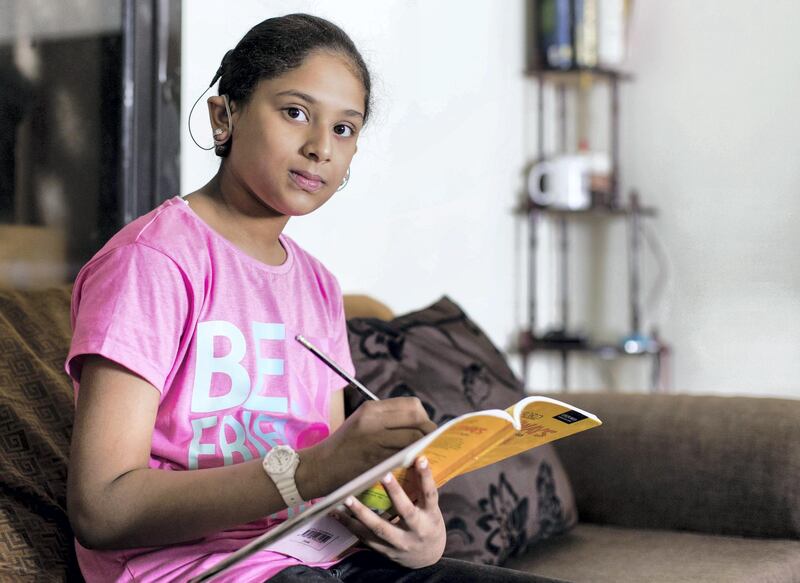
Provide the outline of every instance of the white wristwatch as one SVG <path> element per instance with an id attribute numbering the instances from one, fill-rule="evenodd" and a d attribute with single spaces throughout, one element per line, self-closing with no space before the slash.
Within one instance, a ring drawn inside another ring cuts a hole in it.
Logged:
<path id="1" fill-rule="evenodd" d="M 275 484 L 284 501 L 289 508 L 296 506 L 304 502 L 298 491 L 295 481 L 295 473 L 300 461 L 299 454 L 291 447 L 287 445 L 279 445 L 270 450 L 263 459 L 262 464 L 265 471 Z"/>

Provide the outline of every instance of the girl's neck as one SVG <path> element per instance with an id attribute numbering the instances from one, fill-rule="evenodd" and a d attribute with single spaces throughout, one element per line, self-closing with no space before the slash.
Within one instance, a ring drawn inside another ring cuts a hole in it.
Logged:
<path id="1" fill-rule="evenodd" d="M 204 186 L 187 197 L 191 207 L 206 223 L 244 252 L 265 263 L 279 266 L 286 258 L 286 253 L 279 241 L 279 237 L 289 220 L 289 216 L 283 215 L 266 206 L 251 192 L 245 188 L 226 172 L 224 163 L 218 173 Z"/>

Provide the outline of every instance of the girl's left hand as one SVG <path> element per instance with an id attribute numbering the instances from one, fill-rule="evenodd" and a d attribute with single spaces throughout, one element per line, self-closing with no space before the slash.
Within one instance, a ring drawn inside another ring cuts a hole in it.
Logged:
<path id="1" fill-rule="evenodd" d="M 355 519 L 340 512 L 333 513 L 334 517 L 358 537 L 369 547 L 385 555 L 392 560 L 404 566 L 414 569 L 432 565 L 440 559 L 444 550 L 446 539 L 445 525 L 438 503 L 438 491 L 426 459 L 422 457 L 416 459 L 414 469 L 418 479 L 420 496 L 416 506 L 409 498 L 404 490 L 390 472 L 381 482 L 391 499 L 399 518 L 396 522 L 389 522 L 351 496 L 345 503 L 353 514 Z"/>

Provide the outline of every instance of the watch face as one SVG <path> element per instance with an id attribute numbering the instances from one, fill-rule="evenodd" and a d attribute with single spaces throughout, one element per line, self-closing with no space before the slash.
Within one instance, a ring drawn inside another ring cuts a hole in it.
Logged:
<path id="1" fill-rule="evenodd" d="M 294 452 L 288 448 L 276 447 L 270 454 L 267 461 L 268 471 L 279 474 L 289 470 L 294 460 Z"/>

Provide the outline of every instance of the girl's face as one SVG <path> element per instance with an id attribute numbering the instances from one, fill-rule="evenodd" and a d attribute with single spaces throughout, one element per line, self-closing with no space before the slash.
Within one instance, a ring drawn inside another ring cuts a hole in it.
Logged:
<path id="1" fill-rule="evenodd" d="M 296 216 L 307 214 L 323 205 L 340 186 L 357 149 L 356 142 L 364 121 L 365 89 L 344 57 L 322 52 L 309 53 L 302 65 L 275 79 L 260 81 L 244 108 L 233 108 L 233 143 L 231 152 L 225 163 L 239 182 L 265 205 L 281 215 Z"/>

